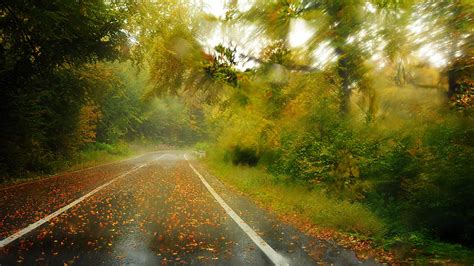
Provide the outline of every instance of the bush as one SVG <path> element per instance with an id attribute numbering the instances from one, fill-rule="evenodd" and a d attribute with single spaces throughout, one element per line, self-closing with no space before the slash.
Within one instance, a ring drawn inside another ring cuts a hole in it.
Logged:
<path id="1" fill-rule="evenodd" d="M 84 150 L 85 151 L 104 151 L 110 154 L 115 155 L 125 155 L 129 153 L 129 148 L 127 144 L 125 143 L 120 142 L 115 144 L 110 144 L 98 142 L 94 143 L 92 143 L 87 146 Z"/>
<path id="2" fill-rule="evenodd" d="M 241 165 L 256 166 L 259 161 L 260 157 L 254 149 L 246 147 L 235 146 L 231 151 L 231 159 L 233 164 L 236 165 Z"/>
<path id="3" fill-rule="evenodd" d="M 427 228 L 441 239 L 465 244 L 474 245 L 474 201 L 474 167 L 472 163 L 474 156 L 474 130 L 468 124 L 448 122 L 440 125 L 431 126 L 428 131 L 423 141 L 424 149 L 418 157 L 418 164 L 422 167 L 422 172 L 418 177 L 407 184 L 407 189 L 409 197 L 409 204 L 408 211 L 410 215 L 412 224 L 419 228 Z"/>
<path id="4" fill-rule="evenodd" d="M 202 142 L 198 142 L 194 145 L 194 149 L 197 151 L 207 151 L 211 148 L 210 147 L 209 143 Z"/>
<path id="5" fill-rule="evenodd" d="M 373 188 L 370 192 L 366 202 L 378 213 L 391 223 L 394 234 L 407 234 L 406 230 L 413 232 L 422 232 L 435 238 L 446 241 L 470 245 L 474 244 L 474 205 L 470 199 L 474 198 L 474 168 L 471 161 L 474 156 L 473 147 L 474 131 L 465 123 L 456 118 L 452 120 L 448 119 L 442 123 L 436 124 L 427 128 L 423 135 L 418 137 L 408 129 L 403 129 L 408 133 L 408 137 L 391 139 L 380 151 L 376 159 L 363 167 L 362 172 L 368 176 Z"/>

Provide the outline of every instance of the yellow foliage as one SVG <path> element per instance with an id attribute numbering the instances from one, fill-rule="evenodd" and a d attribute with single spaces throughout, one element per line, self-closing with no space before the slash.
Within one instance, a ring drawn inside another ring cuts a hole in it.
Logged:
<path id="1" fill-rule="evenodd" d="M 92 104 L 87 104 L 82 107 L 80 111 L 80 118 L 78 127 L 77 132 L 80 145 L 81 144 L 93 143 L 96 139 L 96 130 L 97 124 L 101 117 L 101 113 L 97 106 Z"/>
<path id="2" fill-rule="evenodd" d="M 236 146 L 247 147 L 256 149 L 258 151 L 262 149 L 262 137 L 266 136 L 267 142 L 264 144 L 277 145 L 275 135 L 273 121 L 265 119 L 249 106 L 248 108 L 240 110 L 237 114 L 233 115 L 227 122 L 230 126 L 226 127 L 220 137 L 219 142 L 222 146 L 228 148 Z"/>
<path id="3" fill-rule="evenodd" d="M 326 111 L 330 111 L 337 112 L 338 108 L 337 92 L 338 90 L 337 86 L 328 82 L 323 74 L 300 75 L 294 74 L 291 79 L 284 92 L 290 100 L 289 100 L 284 109 L 279 123 L 283 126 L 295 129 L 300 127 L 304 129 L 307 125 L 306 118 L 317 110 L 323 109 Z"/>

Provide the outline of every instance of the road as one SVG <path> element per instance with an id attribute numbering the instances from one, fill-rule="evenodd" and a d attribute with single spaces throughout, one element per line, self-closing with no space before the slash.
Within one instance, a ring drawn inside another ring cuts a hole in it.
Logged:
<path id="1" fill-rule="evenodd" d="M 185 264 L 198 265 L 303 265 L 331 264 L 340 265 L 374 265 L 374 260 L 359 261 L 353 252 L 339 247 L 332 243 L 306 236 L 294 228 L 279 221 L 275 216 L 260 208 L 244 197 L 230 190 L 195 160 L 190 152 L 176 151 L 164 151 L 145 154 L 136 158 L 48 178 L 11 187 L 0 188 L 0 265 L 26 264 L 53 265 L 129 265 Z"/>

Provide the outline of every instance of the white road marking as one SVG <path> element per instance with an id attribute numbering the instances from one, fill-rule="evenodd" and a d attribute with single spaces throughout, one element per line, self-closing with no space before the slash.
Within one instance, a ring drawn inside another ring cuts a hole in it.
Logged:
<path id="1" fill-rule="evenodd" d="M 185 153 L 184 157 L 193 171 L 195 172 L 207 189 L 226 212 L 237 224 L 252 240 L 266 255 L 275 265 L 289 265 L 285 258 L 279 254 L 259 236 L 256 232 L 235 213 L 225 202 L 210 185 L 206 180 L 193 166 L 190 162 Z"/>
<path id="2" fill-rule="evenodd" d="M 19 238 L 27 234 L 47 222 L 63 213 L 99 191 L 104 188 L 108 186 L 117 180 L 149 164 L 150 163 L 146 163 L 136 167 L 131 170 L 116 177 L 104 184 L 98 187 L 65 206 L 37 221 L 20 230 L 4 239 L 0 241 L 0 248 L 2 248 Z M 152 162 L 160 159 L 166 155 L 165 153 L 157 158 L 151 161 Z"/>

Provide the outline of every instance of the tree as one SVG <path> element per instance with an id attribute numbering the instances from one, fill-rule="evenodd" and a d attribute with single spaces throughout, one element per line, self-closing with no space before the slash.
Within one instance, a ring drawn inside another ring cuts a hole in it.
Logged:
<path id="1" fill-rule="evenodd" d="M 474 70 L 473 60 L 474 52 L 472 46 L 474 36 L 472 32 L 472 21 L 474 20 L 473 9 L 472 5 L 465 1 L 441 1 L 435 11 L 436 18 L 447 25 L 447 36 L 450 41 L 449 50 L 450 61 L 447 67 L 446 72 L 448 76 L 448 97 L 451 98 L 457 93 L 463 93 L 462 85 L 466 86 L 468 91 L 472 89 L 472 74 Z"/>
<path id="2" fill-rule="evenodd" d="M 0 26 L 1 30 L 0 61 L 0 83 L 2 88 L 0 95 L 2 102 L 0 109 L 1 116 L 0 139 L 2 149 L 0 153 L 0 167 L 11 174 L 34 169 L 46 169 L 54 159 L 66 155 L 75 149 L 76 144 L 72 143 L 74 133 L 78 124 L 84 91 L 81 83 L 71 70 L 85 63 L 105 59 L 113 59 L 118 57 L 126 44 L 126 36 L 121 30 L 123 20 L 120 11 L 99 1 L 35 1 L 23 0 L 17 1 L 1 0 L 0 5 Z M 7 163 L 7 158 L 16 163 Z M 25 157 L 24 153 L 32 155 Z"/>
<path id="3" fill-rule="evenodd" d="M 337 67 L 337 72 L 341 80 L 341 93 L 342 95 L 340 109 L 341 113 L 345 114 L 349 113 L 351 92 L 355 84 L 361 80 L 363 75 L 363 61 L 362 50 L 355 46 L 347 42 L 350 35 L 357 32 L 361 25 L 362 10 L 360 1 L 355 1 L 350 4 L 344 3 L 340 1 L 324 1 L 324 6 L 329 18 L 329 24 L 332 26 L 329 34 L 332 38 L 333 45 L 338 56 Z"/>
<path id="4" fill-rule="evenodd" d="M 323 25 L 318 28 L 318 34 L 314 35 L 312 40 L 309 45 L 308 53 L 319 43 L 323 40 L 329 39 L 338 57 L 336 71 L 340 79 L 341 85 L 341 100 L 340 109 L 341 113 L 345 114 L 349 112 L 349 105 L 351 92 L 359 83 L 363 78 L 365 72 L 363 62 L 365 58 L 363 50 L 356 45 L 348 42 L 348 38 L 357 33 L 361 27 L 362 23 L 363 10 L 361 1 L 353 1 L 349 4 L 342 1 L 330 1 L 307 0 L 303 1 L 274 1 L 270 3 L 265 3 L 256 6 L 250 14 L 258 14 L 256 21 L 262 25 L 263 31 L 276 40 L 286 42 L 288 39 L 290 19 L 301 17 L 316 24 Z M 314 71 L 314 69 L 298 67 L 301 70 L 307 70 Z M 363 86 L 368 86 L 369 82 L 365 82 Z"/>

